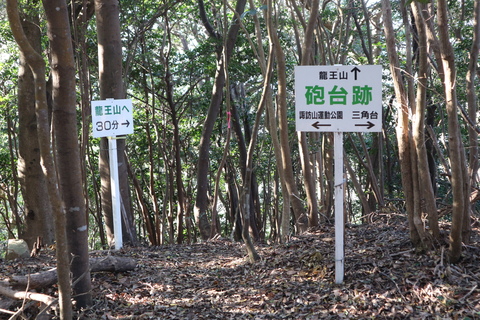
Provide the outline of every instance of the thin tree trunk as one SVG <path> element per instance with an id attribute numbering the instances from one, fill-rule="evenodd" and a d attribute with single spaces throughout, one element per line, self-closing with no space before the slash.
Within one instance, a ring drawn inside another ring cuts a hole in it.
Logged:
<path id="1" fill-rule="evenodd" d="M 122 75 L 122 42 L 120 36 L 119 5 L 117 0 L 95 0 L 95 9 L 97 32 L 99 59 L 99 76 L 100 98 L 102 100 L 110 98 L 117 99 L 125 99 L 125 90 Z M 109 244 L 113 242 L 114 235 L 113 228 L 113 215 L 111 199 L 111 192 L 108 150 L 108 142 L 107 138 L 101 138 L 100 147 L 100 158 L 99 163 L 102 188 L 102 208 L 104 216 Z M 122 220 L 122 226 L 134 231 L 133 226 L 125 226 L 125 222 L 133 222 L 132 215 L 129 185 L 128 184 L 128 173 L 125 154 L 125 139 L 117 139 L 117 145 L 118 167 L 120 191 L 122 202 L 122 211 L 128 218 Z M 124 236 L 125 242 L 136 243 L 136 235 L 132 234 L 133 238 L 129 237 L 130 233 L 125 231 Z"/>
<path id="2" fill-rule="evenodd" d="M 245 176 L 241 196 L 242 201 L 241 204 L 243 221 L 242 236 L 246 246 L 250 261 L 253 262 L 258 261 L 260 258 L 254 247 L 249 234 L 250 218 L 251 192 L 253 168 L 253 156 L 257 138 L 262 113 L 266 104 L 267 96 L 270 91 L 270 83 L 272 74 L 273 58 L 272 50 L 270 50 L 268 65 L 266 71 L 261 99 L 258 106 L 256 114 L 254 126 L 248 149 L 245 170 Z"/>
<path id="3" fill-rule="evenodd" d="M 223 91 L 225 84 L 225 75 L 226 63 L 228 64 L 233 52 L 234 47 L 240 26 L 239 22 L 234 20 L 238 19 L 235 17 L 227 33 L 226 45 L 223 49 L 223 54 L 226 58 L 220 57 L 217 61 L 217 68 L 215 78 L 213 91 L 208 112 L 203 127 L 202 135 L 199 147 L 199 153 L 197 165 L 197 192 L 194 211 L 195 220 L 200 230 L 201 239 L 206 240 L 210 235 L 210 225 L 208 221 L 207 211 L 209 202 L 208 197 L 208 176 L 210 145 L 210 141 L 214 125 L 219 113 L 220 108 L 223 98 Z M 238 0 L 236 6 L 236 12 L 240 15 L 243 13 L 246 2 L 246 0 Z M 205 17 L 205 11 L 199 10 L 203 21 Z M 203 5 L 203 1 L 199 1 L 199 7 Z M 204 21 L 208 31 L 208 24 Z"/>
<path id="4" fill-rule="evenodd" d="M 145 133 L 148 146 L 148 159 L 149 161 L 148 166 L 149 170 L 148 187 L 152 205 L 153 206 L 154 226 L 155 226 L 153 235 L 155 235 L 155 239 L 154 243 L 158 245 L 162 244 L 162 236 L 160 231 L 161 217 L 160 201 L 158 199 L 158 195 L 155 184 L 156 182 L 156 176 L 154 168 L 156 167 L 155 156 L 157 152 L 154 147 L 154 143 L 152 137 L 150 126 L 147 125 L 145 129 Z M 155 109 L 152 105 L 152 115 L 150 119 L 149 115 L 150 113 L 147 109 L 146 115 L 147 121 L 152 122 L 156 130 L 157 128 L 155 113 Z"/>
<path id="5" fill-rule="evenodd" d="M 35 112 L 35 101 L 34 78 L 29 66 L 22 52 L 20 52 L 20 61 L 18 77 L 18 145 L 19 149 L 18 168 L 18 172 L 25 206 L 26 220 L 25 230 L 20 230 L 20 237 L 26 240 L 31 249 L 38 236 L 42 237 L 43 244 L 52 244 L 54 241 L 54 230 L 52 210 L 45 179 L 40 162 L 39 142 L 37 138 L 37 124 Z M 39 53 L 41 52 L 41 33 L 39 27 L 38 17 L 32 16 L 22 21 L 24 31 L 26 36 L 34 49 Z"/>
<path id="6" fill-rule="evenodd" d="M 417 156 L 418 178 L 418 183 L 422 188 L 422 192 L 418 193 L 419 198 L 418 201 L 423 204 L 420 209 L 419 216 L 426 214 L 429 222 L 429 228 L 434 239 L 438 240 L 440 236 L 440 232 L 438 224 L 438 219 L 434 193 L 432 184 L 426 182 L 431 180 L 429 169 L 425 140 L 425 125 L 426 105 L 427 101 L 426 97 L 428 81 L 427 83 L 428 66 L 427 39 L 425 23 L 422 12 L 427 7 L 417 2 L 412 2 L 411 5 L 415 20 L 418 37 L 418 57 L 419 63 L 418 72 L 416 106 L 413 118 L 412 133 L 413 131 L 413 141 L 416 151 Z"/>
<path id="7" fill-rule="evenodd" d="M 398 148 L 401 171 L 402 182 L 405 198 L 405 205 L 407 210 L 410 234 L 410 239 L 415 246 L 422 246 L 422 242 L 426 235 L 420 234 L 416 226 L 422 222 L 417 220 L 414 215 L 415 209 L 415 201 L 413 177 L 414 177 L 411 159 L 411 136 L 409 130 L 408 115 L 409 111 L 408 104 L 407 93 L 403 82 L 398 55 L 396 51 L 395 34 L 393 27 L 392 16 L 392 8 L 389 0 L 382 0 L 382 8 L 384 20 L 384 27 L 386 39 L 387 51 L 390 63 L 390 69 L 394 83 L 396 99 L 398 104 L 397 137 Z"/>
<path id="8" fill-rule="evenodd" d="M 295 219 L 295 224 L 299 233 L 306 231 L 308 226 L 308 218 L 305 214 L 305 210 L 302 202 L 298 195 L 299 195 L 293 171 L 289 141 L 288 119 L 287 112 L 287 88 L 285 55 L 273 23 L 272 10 L 273 12 L 273 5 L 271 0 L 267 1 L 267 15 L 269 15 L 268 24 L 270 41 L 273 43 L 277 65 L 277 79 L 278 83 L 277 100 L 277 112 L 279 124 L 278 124 L 280 144 L 281 162 L 281 169 L 280 174 L 284 175 L 287 194 L 284 194 L 285 197 L 289 197 Z"/>
<path id="9" fill-rule="evenodd" d="M 267 87 L 266 102 L 266 118 L 267 125 L 271 138 L 277 166 L 276 167 L 278 175 L 278 180 L 280 180 L 280 187 L 283 198 L 282 212 L 281 213 L 278 205 L 280 200 L 279 194 L 276 192 L 276 206 L 278 238 L 280 243 L 286 242 L 290 232 L 290 197 L 287 189 L 285 176 L 283 173 L 283 169 L 281 147 L 278 135 L 278 129 L 276 121 L 276 115 L 273 104 L 270 86 Z M 271 14 L 267 12 L 267 26 L 269 34 L 275 31 L 271 19 Z M 270 40 L 270 52 L 273 53 L 273 41 Z M 270 54 L 268 61 L 274 59 L 274 55 Z M 267 69 L 265 68 L 265 77 L 267 77 Z"/>
<path id="10" fill-rule="evenodd" d="M 411 122 L 407 122 L 409 126 L 408 130 L 409 138 L 409 148 L 411 175 L 412 173 L 411 181 L 413 192 L 412 194 L 413 208 L 412 216 L 414 227 L 419 236 L 420 241 L 415 245 L 420 250 L 424 250 L 430 247 L 431 243 L 429 235 L 426 231 L 423 221 L 422 212 L 424 206 L 421 201 L 422 197 L 422 189 L 420 185 L 418 161 L 418 156 L 416 151 L 415 142 L 412 132 L 412 126 Z M 412 30 L 416 32 L 416 25 L 410 23 L 410 14 L 408 11 L 408 6 L 404 0 L 401 0 L 402 16 L 405 28 L 406 48 L 406 64 L 405 69 L 408 75 L 414 75 L 414 57 L 416 53 L 415 46 L 415 41 L 416 34 L 412 35 Z M 414 115 L 416 111 L 415 97 L 415 87 L 414 78 L 411 76 L 406 78 L 406 93 L 408 106 L 407 107 L 409 111 Z"/>
<path id="11" fill-rule="evenodd" d="M 468 181 L 466 173 L 466 167 L 464 149 L 461 140 L 460 130 L 457 112 L 456 79 L 456 68 L 454 60 L 454 52 L 449 38 L 447 4 L 445 0 L 437 0 L 437 11 L 440 46 L 440 50 L 442 58 L 443 69 L 445 73 L 445 79 L 444 83 L 446 106 L 448 120 L 449 154 L 451 163 L 452 175 L 451 181 L 453 197 L 452 214 L 452 224 L 450 236 L 450 240 L 449 255 L 452 262 L 456 262 L 460 259 L 462 250 L 462 237 L 463 219 L 469 217 L 464 211 L 469 210 L 468 191 Z"/>
<path id="12" fill-rule="evenodd" d="M 322 167 L 325 178 L 325 181 L 323 186 L 324 194 L 322 203 L 324 212 L 327 218 L 331 218 L 333 216 L 334 196 L 334 166 L 333 133 L 322 133 L 322 161 L 323 167 Z"/>
<path id="13" fill-rule="evenodd" d="M 95 219 L 98 217 L 97 212 L 101 212 L 99 205 L 97 188 L 95 178 L 91 182 L 87 180 L 90 177 L 88 168 L 91 156 L 88 152 L 90 148 L 90 118 L 91 114 L 90 101 L 90 90 L 91 86 L 89 74 L 89 60 L 87 50 L 88 45 L 86 35 L 90 20 L 94 14 L 93 9 L 93 4 L 89 3 L 85 0 L 72 4 L 72 19 L 73 42 L 75 43 L 74 53 L 78 79 L 78 89 L 80 93 L 81 119 L 80 154 L 81 168 L 83 191 L 85 200 L 86 212 L 90 213 L 90 206 L 89 187 L 93 184 L 94 192 L 94 205 L 93 210 Z M 106 247 L 105 235 L 102 220 L 97 221 L 98 232 L 102 247 Z"/>
<path id="14" fill-rule="evenodd" d="M 308 207 L 308 227 L 314 227 L 318 226 L 318 206 L 315 185 L 314 174 L 310 160 L 307 141 L 307 137 L 305 132 L 298 132 L 297 135 L 299 143 L 300 155 L 301 162 L 305 185 Z M 305 31 L 304 40 L 301 52 L 301 61 L 300 65 L 309 65 L 313 62 L 312 59 L 314 32 L 317 22 L 319 7 L 319 0 L 313 0 L 310 9 L 311 10 L 309 20 Z"/>
<path id="15" fill-rule="evenodd" d="M 212 209 L 212 221 L 210 233 L 210 238 L 214 237 L 221 234 L 221 227 L 219 221 L 217 206 L 218 202 L 219 192 L 219 187 L 221 175 L 225 167 L 226 162 L 228 154 L 231 134 L 230 123 L 227 129 L 225 145 L 223 155 L 218 167 L 215 179 L 215 183 L 213 200 Z"/>
<path id="16" fill-rule="evenodd" d="M 364 192 L 362 189 L 361 185 L 357 178 L 357 174 L 353 169 L 350 164 L 345 154 L 344 156 L 344 164 L 347 171 L 350 176 L 352 183 L 356 191 L 362 205 L 363 211 L 363 216 L 368 216 L 372 211 L 369 204 Z"/>
<path id="17" fill-rule="evenodd" d="M 54 214 L 56 243 L 56 254 L 59 282 L 58 280 L 59 292 L 60 316 L 62 320 L 68 320 L 72 319 L 72 309 L 69 262 L 66 228 L 66 211 L 61 199 L 60 193 L 57 187 L 58 185 L 57 174 L 55 170 L 52 148 L 50 137 L 50 129 L 48 115 L 47 97 L 46 96 L 45 63 L 42 56 L 33 49 L 25 36 L 20 20 L 17 1 L 15 0 L 7 0 L 7 13 L 13 35 L 32 71 L 35 81 L 35 87 L 36 111 L 39 143 L 42 167 L 44 173 L 47 181 L 49 196 L 52 203 L 52 209 Z"/>
<path id="18" fill-rule="evenodd" d="M 247 158 L 247 149 L 244 135 L 242 131 L 241 122 L 239 114 L 239 110 L 243 110 L 247 107 L 243 103 L 245 99 L 245 94 L 243 84 L 240 84 L 236 86 L 232 86 L 231 91 L 232 102 L 231 107 L 231 124 L 237 140 L 239 155 L 239 163 L 242 177 L 242 181 L 245 181 L 246 166 Z M 260 213 L 260 209 L 254 205 L 259 203 L 258 186 L 256 183 L 256 179 L 255 172 L 252 172 L 251 187 L 250 186 L 251 196 L 250 213 L 253 218 L 250 220 L 251 224 L 250 228 L 254 240 L 258 240 L 260 236 L 257 227 L 255 217 L 257 213 Z M 246 113 L 241 117 L 244 118 L 244 126 L 245 136 L 251 136 L 250 129 L 250 125 L 248 121 Z M 235 211 L 236 211 L 236 208 L 231 208 Z"/>
<path id="19" fill-rule="evenodd" d="M 129 163 L 128 164 L 128 172 L 131 180 L 132 180 L 137 199 L 140 210 L 144 220 L 145 226 L 147 230 L 147 235 L 151 245 L 156 246 L 159 244 L 156 241 L 154 223 L 151 218 L 149 209 L 143 198 L 142 188 Z"/>
<path id="20" fill-rule="evenodd" d="M 75 67 L 68 10 L 65 0 L 43 1 L 46 13 L 51 51 L 53 88 L 52 94 L 53 102 L 53 124 L 55 136 L 56 161 L 60 190 L 67 213 L 67 233 L 69 252 L 73 258 L 70 268 L 72 273 L 73 281 L 73 293 L 77 308 L 85 308 L 92 304 L 90 271 L 89 270 L 88 239 L 88 226 L 85 200 L 83 196 L 82 175 L 79 149 L 76 107 L 76 90 Z"/>
<path id="21" fill-rule="evenodd" d="M 361 134 L 357 132 L 357 136 L 360 140 L 365 157 L 366 162 L 362 162 L 364 166 L 368 173 L 367 175 L 371 185 L 375 199 L 374 199 L 377 204 L 381 207 L 385 206 L 382 191 L 379 186 L 379 183 L 375 173 L 373 162 L 368 151 L 367 144 L 366 146 L 365 140 Z M 371 207 L 374 208 L 374 206 Z"/>
<path id="22" fill-rule="evenodd" d="M 184 225 L 185 213 L 187 208 L 186 201 L 184 186 L 182 176 L 181 144 L 180 137 L 178 120 L 175 114 L 172 113 L 172 120 L 174 128 L 174 139 L 175 165 L 175 169 L 177 193 L 178 200 L 177 221 L 177 243 L 180 244 L 184 242 Z"/>
<path id="23" fill-rule="evenodd" d="M 472 45 L 470 53 L 470 59 L 466 78 L 467 86 L 467 92 L 468 112 L 470 120 L 473 121 L 473 126 L 477 126 L 477 121 L 478 103 L 475 89 L 476 85 L 475 81 L 477 73 L 477 63 L 479 55 L 480 45 L 480 5 L 479 1 L 474 1 L 474 11 L 473 34 Z M 479 180 L 479 167 L 478 134 L 474 127 L 470 126 L 468 127 L 469 143 L 469 179 L 470 186 L 475 186 Z M 469 243 L 471 230 L 470 217 L 466 216 L 464 219 L 462 236 L 464 243 Z M 474 205 L 471 205 L 470 210 L 474 211 Z"/>

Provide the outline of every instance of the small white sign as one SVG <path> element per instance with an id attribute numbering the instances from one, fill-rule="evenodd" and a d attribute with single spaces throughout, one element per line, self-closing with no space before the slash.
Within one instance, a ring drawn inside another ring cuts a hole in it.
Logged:
<path id="1" fill-rule="evenodd" d="M 314 132 L 380 132 L 382 128 L 382 67 L 378 65 L 343 66 L 295 66 L 295 97 L 296 102 L 295 115 L 297 131 Z"/>
<path id="2" fill-rule="evenodd" d="M 91 102 L 91 110 L 93 130 L 93 137 L 97 138 L 100 137 L 113 137 L 122 135 L 131 134 L 134 132 L 133 114 L 133 107 L 131 99 L 106 99 L 108 100 L 94 101 Z"/>

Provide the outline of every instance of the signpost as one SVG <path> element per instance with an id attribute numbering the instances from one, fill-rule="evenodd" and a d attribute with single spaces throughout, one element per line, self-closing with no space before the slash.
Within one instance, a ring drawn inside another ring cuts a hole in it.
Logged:
<path id="1" fill-rule="evenodd" d="M 337 65 L 333 66 L 296 66 L 295 71 L 295 88 L 296 102 L 295 115 L 297 131 L 314 132 L 334 132 L 335 218 L 335 275 L 337 284 L 343 283 L 344 273 L 344 194 L 343 132 L 380 132 L 382 128 L 382 68 L 378 65 L 348 66 Z"/>
<path id="2" fill-rule="evenodd" d="M 96 101 L 91 101 L 91 110 L 93 129 L 93 137 L 97 138 L 102 137 L 107 137 L 109 144 L 109 160 L 113 217 L 114 223 L 115 249 L 118 250 L 123 247 L 122 235 L 121 210 L 121 200 L 118 175 L 117 138 L 120 135 L 132 134 L 134 130 L 133 119 L 133 108 L 131 99 L 121 99 L 117 100 L 111 99 Z"/>
<path id="3" fill-rule="evenodd" d="M 100 137 L 115 137 L 121 135 L 132 134 L 134 130 L 133 119 L 133 112 L 132 101 L 129 99 L 121 99 L 117 100 L 111 99 L 96 101 L 91 101 L 91 110 L 93 129 L 93 137 L 97 138 Z"/>

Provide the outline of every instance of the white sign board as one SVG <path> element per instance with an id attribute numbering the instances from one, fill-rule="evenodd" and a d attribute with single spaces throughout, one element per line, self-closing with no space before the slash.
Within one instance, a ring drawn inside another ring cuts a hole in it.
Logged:
<path id="1" fill-rule="evenodd" d="M 382 67 L 378 65 L 342 66 L 295 66 L 295 85 L 296 105 L 295 114 L 297 131 L 314 132 L 380 132 L 382 128 Z"/>
<path id="2" fill-rule="evenodd" d="M 121 199 L 119 183 L 117 148 L 116 136 L 131 134 L 134 132 L 133 114 L 133 107 L 131 99 L 106 99 L 108 100 L 94 101 L 91 102 L 91 110 L 93 130 L 93 137 L 97 138 L 102 137 L 108 137 L 109 147 L 109 160 L 111 187 L 112 205 L 112 210 L 114 226 L 115 249 L 119 250 L 123 247 L 121 213 Z"/>
<path id="3" fill-rule="evenodd" d="M 133 107 L 131 99 L 106 99 L 108 100 L 94 101 L 91 102 L 91 110 L 93 130 L 93 137 L 97 138 L 100 137 L 113 137 L 121 135 L 132 134 L 134 130 L 133 115 Z"/>

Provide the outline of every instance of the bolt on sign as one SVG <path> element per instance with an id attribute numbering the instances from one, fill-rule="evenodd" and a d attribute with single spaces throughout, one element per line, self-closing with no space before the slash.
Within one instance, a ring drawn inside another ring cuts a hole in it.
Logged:
<path id="1" fill-rule="evenodd" d="M 131 134 L 134 132 L 133 117 L 133 107 L 131 99 L 106 99 L 108 100 L 95 101 L 91 101 L 91 110 L 93 130 L 93 137 L 97 138 L 100 137 L 113 137 L 123 135 Z"/>
<path id="2" fill-rule="evenodd" d="M 348 66 L 295 66 L 295 94 L 296 106 L 295 115 L 297 131 L 316 132 L 380 132 L 382 128 L 382 67 L 378 65 Z"/>

